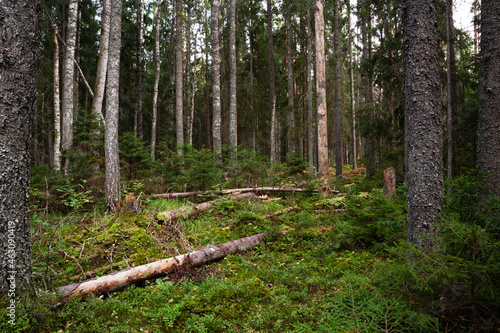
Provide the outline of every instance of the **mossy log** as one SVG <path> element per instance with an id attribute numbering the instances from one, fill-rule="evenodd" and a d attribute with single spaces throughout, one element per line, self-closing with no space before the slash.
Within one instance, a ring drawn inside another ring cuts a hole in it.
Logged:
<path id="1" fill-rule="evenodd" d="M 220 200 L 215 200 L 196 205 L 188 208 L 184 208 L 176 210 L 172 210 L 158 213 L 157 215 L 157 219 L 162 221 L 166 221 L 171 223 L 176 221 L 182 218 L 191 218 L 196 216 L 204 212 L 209 210 L 217 204 L 221 202 Z M 231 197 L 230 200 L 241 200 L 248 199 L 254 196 L 254 193 L 245 193 L 241 194 L 238 194 Z"/>
<path id="2" fill-rule="evenodd" d="M 178 269 L 183 266 L 191 266 L 196 267 L 222 258 L 230 254 L 234 254 L 248 250 L 262 243 L 266 233 L 262 233 L 240 239 L 235 240 L 216 246 L 212 246 L 190 253 L 162 260 L 136 267 L 127 269 L 94 279 L 61 287 L 57 291 L 62 298 L 60 304 L 71 298 L 75 298 L 84 297 L 90 294 L 101 294 L 116 291 L 135 283 L 141 282 L 148 279 L 153 279 L 161 277 Z"/>
<path id="3" fill-rule="evenodd" d="M 268 187 L 250 187 L 252 188 L 229 189 L 217 191 L 210 191 L 202 192 L 204 191 L 188 192 L 172 193 L 154 194 L 147 196 L 150 198 L 163 198 L 167 199 L 172 198 L 183 198 L 194 197 L 202 195 L 219 195 L 239 193 L 273 193 L 288 192 L 292 193 L 299 192 L 318 193 L 318 190 L 309 190 L 297 188 Z"/>

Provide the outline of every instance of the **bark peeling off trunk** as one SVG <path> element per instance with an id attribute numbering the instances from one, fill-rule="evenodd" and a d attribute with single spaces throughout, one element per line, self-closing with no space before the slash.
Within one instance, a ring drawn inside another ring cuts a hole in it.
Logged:
<path id="1" fill-rule="evenodd" d="M 160 277 L 172 272 L 178 267 L 186 264 L 194 266 L 199 266 L 222 258 L 229 254 L 234 254 L 248 250 L 262 243 L 267 233 L 262 233 L 252 236 L 228 242 L 217 246 L 213 246 L 186 254 L 158 261 L 104 276 L 99 278 L 60 287 L 57 292 L 63 297 L 61 303 L 71 298 L 84 297 L 90 294 L 100 294 L 119 290 L 129 285 L 146 280 Z"/>

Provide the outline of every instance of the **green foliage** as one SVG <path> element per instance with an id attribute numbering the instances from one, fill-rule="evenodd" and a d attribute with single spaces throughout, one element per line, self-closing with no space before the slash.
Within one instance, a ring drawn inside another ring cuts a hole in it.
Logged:
<path id="1" fill-rule="evenodd" d="M 135 137 L 133 132 L 127 132 L 119 136 L 119 151 L 121 166 L 121 170 L 123 170 L 128 179 L 134 179 L 139 176 L 147 176 L 147 174 L 151 172 L 152 165 L 148 147 L 136 137 Z"/>

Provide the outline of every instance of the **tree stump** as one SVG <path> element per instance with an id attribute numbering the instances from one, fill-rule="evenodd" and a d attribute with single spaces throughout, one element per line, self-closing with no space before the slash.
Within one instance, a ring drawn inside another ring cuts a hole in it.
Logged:
<path id="1" fill-rule="evenodd" d="M 383 184 L 384 190 L 384 195 L 389 199 L 393 197 L 396 193 L 396 177 L 395 168 L 391 167 L 384 170 L 384 186 Z"/>

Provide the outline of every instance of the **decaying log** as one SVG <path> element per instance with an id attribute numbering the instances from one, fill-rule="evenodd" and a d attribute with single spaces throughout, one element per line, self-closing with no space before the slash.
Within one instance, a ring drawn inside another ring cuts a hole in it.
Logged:
<path id="1" fill-rule="evenodd" d="M 65 286 L 59 288 L 58 292 L 62 298 L 60 305 L 71 298 L 85 297 L 90 294 L 98 294 L 107 293 L 119 290 L 129 285 L 149 279 L 154 279 L 160 277 L 172 272 L 180 266 L 185 265 L 199 266 L 222 258 L 229 254 L 233 254 L 248 250 L 262 243 L 266 233 L 262 233 L 252 236 L 231 241 L 220 245 L 208 247 L 197 251 L 163 260 L 128 269 L 122 271 L 86 281 Z"/>
<path id="2" fill-rule="evenodd" d="M 157 214 L 157 219 L 160 220 L 170 222 L 174 222 L 182 218 L 191 218 L 211 209 L 215 205 L 221 202 L 220 200 L 215 200 L 196 205 L 188 208 L 184 208 L 176 210 L 161 212 Z M 240 200 L 249 199 L 255 195 L 252 193 L 243 193 L 231 197 L 230 200 Z"/>
<path id="3" fill-rule="evenodd" d="M 202 195 L 220 195 L 238 193 L 248 193 L 250 192 L 255 194 L 265 192 L 288 192 L 292 193 L 299 192 L 318 193 L 318 190 L 308 190 L 297 188 L 266 187 L 254 187 L 250 188 L 230 189 L 225 190 L 215 191 L 208 191 L 204 192 L 202 191 L 190 192 L 172 193 L 154 194 L 147 196 L 150 198 L 163 198 L 167 199 L 172 198 L 185 198 L 194 197 Z"/>

